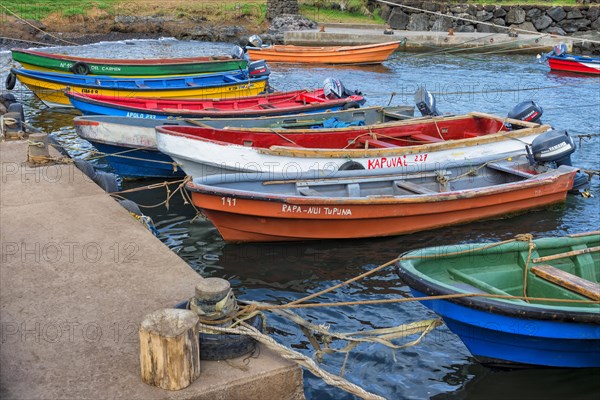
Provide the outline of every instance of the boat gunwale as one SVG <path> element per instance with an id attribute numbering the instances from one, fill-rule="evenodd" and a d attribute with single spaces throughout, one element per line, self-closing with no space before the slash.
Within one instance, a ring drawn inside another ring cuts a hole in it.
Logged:
<path id="1" fill-rule="evenodd" d="M 205 110 L 181 109 L 164 107 L 160 108 L 145 108 L 114 103 L 104 100 L 92 98 L 83 93 L 68 91 L 64 93 L 71 102 L 71 99 L 96 106 L 112 108 L 124 111 L 159 115 L 169 117 L 186 118 L 207 117 L 218 118 L 237 117 L 241 115 L 251 117 L 255 116 L 258 117 L 281 116 L 276 113 L 290 114 L 293 111 L 307 111 L 318 110 L 324 108 L 341 107 L 352 102 L 364 101 L 361 96 L 349 96 L 345 98 L 312 103 L 305 105 L 298 105 L 291 107 L 279 107 L 264 109 L 256 109 L 246 108 L 239 109 L 233 108 L 229 109 L 225 108 L 217 110 Z M 223 99 L 215 98 L 213 99 L 175 99 L 174 102 L 178 102 L 182 104 L 188 103 L 229 102 L 234 103 L 239 100 L 233 99 Z M 269 95 L 249 96 L 240 100 L 243 101 L 265 98 L 269 99 Z M 290 99 L 308 91 L 291 91 L 289 97 Z M 141 100 L 156 100 L 158 101 L 170 99 L 152 98 L 141 98 Z M 273 101 L 278 101 L 279 97 L 275 96 Z M 254 107 L 258 107 L 261 105 L 257 103 Z"/>
<path id="2" fill-rule="evenodd" d="M 110 87 L 98 85 L 66 82 L 61 82 L 50 78 L 35 76 L 35 74 L 23 73 L 21 69 L 11 68 L 11 73 L 13 73 L 18 77 L 20 75 L 34 81 L 40 81 L 56 85 L 60 85 L 66 88 L 87 88 L 103 90 L 139 92 L 166 91 L 191 91 L 211 88 L 228 87 L 243 85 L 247 85 L 251 83 L 267 83 L 268 77 L 266 76 L 249 79 L 242 82 L 226 82 L 202 86 L 188 86 L 166 87 L 149 87 L 145 88 L 135 87 L 124 87 L 114 86 Z M 108 80 L 115 80 L 144 81 L 149 79 L 160 80 L 166 80 L 163 78 L 121 78 L 123 77 L 116 78 L 109 76 L 103 76 Z M 85 75 L 94 78 L 103 77 L 98 75 Z M 228 74 L 204 74 L 208 76 L 213 75 L 222 75 L 226 76 Z M 188 80 L 192 76 L 187 76 Z M 63 74 L 72 76 L 72 74 Z"/>
<path id="3" fill-rule="evenodd" d="M 514 182 L 487 186 L 475 189 L 471 188 L 431 194 L 417 194 L 375 197 L 308 197 L 300 195 L 270 194 L 264 194 L 260 192 L 219 187 L 215 190 L 210 181 L 220 179 L 212 177 L 196 179 L 186 184 L 186 188 L 191 192 L 214 196 L 228 196 L 247 200 L 286 203 L 301 205 L 321 205 L 319 204 L 354 206 L 375 205 L 418 204 L 430 202 L 435 203 L 450 201 L 457 201 L 529 189 L 540 186 L 552 185 L 565 176 L 570 174 L 575 175 L 577 169 L 573 167 L 562 166 L 557 169 L 551 170 L 529 178 Z M 298 179 L 299 183 L 311 180 L 318 181 L 318 179 Z M 209 183 L 198 183 L 201 179 Z M 231 174 L 233 179 L 238 174 Z M 394 175 L 390 174 L 390 181 Z M 259 173 L 255 175 L 263 175 Z"/>
<path id="4" fill-rule="evenodd" d="M 81 57 L 58 53 L 46 53 L 38 51 L 25 49 L 10 49 L 11 53 L 19 53 L 44 58 L 48 58 L 56 60 L 66 61 L 85 62 L 89 64 L 107 64 L 113 66 L 147 66 L 151 67 L 155 64 L 168 66 L 179 65 L 185 65 L 208 64 L 213 63 L 218 64 L 236 61 L 243 63 L 246 60 L 237 59 L 227 56 L 213 56 L 186 57 L 180 58 L 162 58 L 140 59 L 118 59 L 96 58 Z"/>
<path id="5" fill-rule="evenodd" d="M 160 134 L 200 141 L 221 146 L 238 146 L 254 151 L 259 154 L 304 158 L 367 158 L 371 157 L 400 155 L 443 150 L 467 146 L 471 147 L 482 144 L 494 143 L 508 139 L 514 139 L 543 133 L 551 129 L 551 125 L 543 125 L 535 124 L 538 126 L 518 130 L 498 132 L 471 138 L 449 140 L 442 142 L 385 148 L 363 149 L 299 148 L 275 145 L 267 148 L 250 147 L 235 143 L 205 138 L 194 135 L 156 127 Z M 314 130 L 289 130 L 257 128 L 242 128 L 246 132 L 269 134 L 285 133 L 294 135 L 305 133 L 319 133 Z M 370 128 L 375 129 L 381 127 L 386 128 L 419 124 L 425 122 L 420 118 L 416 118 L 375 125 Z M 355 127 L 335 128 L 328 129 L 328 133 L 359 131 L 365 131 L 365 126 L 353 126 Z M 469 114 L 460 116 L 444 117 L 436 122 L 458 119 L 463 119 L 469 117 L 476 118 Z M 207 126 L 203 129 L 218 130 L 232 134 L 231 130 L 220 129 Z"/>

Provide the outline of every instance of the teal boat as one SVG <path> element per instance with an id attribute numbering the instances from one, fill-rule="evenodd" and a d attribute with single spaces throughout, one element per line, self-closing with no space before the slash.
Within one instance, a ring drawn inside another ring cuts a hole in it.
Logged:
<path id="1" fill-rule="evenodd" d="M 428 248 L 404 254 L 398 265 L 398 273 L 402 282 L 406 283 L 415 297 L 450 295 L 457 296 L 450 299 L 423 300 L 423 304 L 440 315 L 450 330 L 457 334 L 478 361 L 497 365 L 518 364 L 559 367 L 600 367 L 600 231 L 564 237 L 533 239 L 531 254 L 529 241 L 514 241 L 497 245 L 485 244 L 471 244 Z"/>

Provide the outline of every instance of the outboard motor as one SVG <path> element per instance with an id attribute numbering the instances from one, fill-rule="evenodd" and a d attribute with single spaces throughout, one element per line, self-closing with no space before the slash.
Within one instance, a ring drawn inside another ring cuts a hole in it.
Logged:
<path id="1" fill-rule="evenodd" d="M 333 99 L 345 97 L 346 90 L 340 80 L 335 78 L 326 78 L 323 83 L 324 94 L 326 98 Z"/>
<path id="2" fill-rule="evenodd" d="M 248 38 L 248 42 L 254 47 L 260 48 L 263 46 L 263 42 L 260 36 L 255 34 L 253 35 L 252 35 Z"/>
<path id="3" fill-rule="evenodd" d="M 576 151 L 576 146 L 571 136 L 564 130 L 551 130 L 536 137 L 530 145 L 526 145 L 527 157 L 531 165 L 553 163 L 558 167 L 562 165 L 566 165 L 571 166 L 571 155 Z M 572 190 L 575 191 L 586 188 L 589 184 L 589 180 L 587 175 L 579 172 L 576 176 Z"/>
<path id="4" fill-rule="evenodd" d="M 269 67 L 265 60 L 257 60 L 259 61 L 254 61 L 250 63 L 249 62 L 248 69 L 250 77 L 256 77 L 269 76 L 271 72 Z"/>
<path id="5" fill-rule="evenodd" d="M 415 94 L 415 102 L 417 107 L 421 113 L 422 116 L 437 116 L 441 115 L 436 106 L 436 100 L 434 96 L 428 91 L 423 88 L 425 87 L 420 87 Z"/>
<path id="6" fill-rule="evenodd" d="M 533 101 L 523 101 L 515 106 L 508 114 L 507 117 L 513 119 L 541 124 L 541 117 L 543 113 L 543 108 Z M 525 128 L 522 126 L 509 124 L 509 128 L 515 130 Z"/>
<path id="7" fill-rule="evenodd" d="M 248 55 L 246 51 L 239 46 L 234 46 L 231 52 L 231 57 L 235 59 L 239 59 L 243 60 L 250 61 L 249 55 Z"/>

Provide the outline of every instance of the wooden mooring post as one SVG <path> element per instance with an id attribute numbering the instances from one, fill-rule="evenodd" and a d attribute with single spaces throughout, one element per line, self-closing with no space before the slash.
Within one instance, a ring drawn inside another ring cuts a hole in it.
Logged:
<path id="1" fill-rule="evenodd" d="M 199 348 L 198 315 L 191 311 L 180 309 L 162 309 L 147 315 L 141 324 L 139 331 L 141 372 L 142 378 L 145 383 L 169 390 L 179 390 L 188 386 L 200 376 L 200 357 Z"/>

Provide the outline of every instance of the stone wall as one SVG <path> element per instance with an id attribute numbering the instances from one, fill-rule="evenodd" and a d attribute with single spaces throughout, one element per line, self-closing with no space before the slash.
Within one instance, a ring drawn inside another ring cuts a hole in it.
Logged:
<path id="1" fill-rule="evenodd" d="M 561 36 L 570 35 L 578 35 L 600 31 L 600 5 L 559 6 L 521 5 L 509 6 L 470 4 L 462 4 L 454 2 L 435 2 L 416 0 L 391 0 L 392 2 L 429 11 L 439 12 L 445 15 L 474 20 L 474 22 L 466 21 L 422 12 L 405 8 L 381 4 L 382 18 L 394 29 L 420 31 L 448 31 L 451 27 L 457 32 L 470 32 L 505 33 L 512 29 L 527 31 L 547 33 Z M 490 26 L 485 23 L 492 23 L 497 26 Z"/>
<path id="2" fill-rule="evenodd" d="M 267 4 L 266 15 L 267 19 L 271 20 L 276 17 L 280 15 L 287 14 L 299 14 L 299 5 L 298 0 L 267 0 Z"/>

